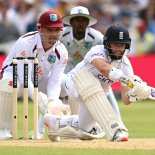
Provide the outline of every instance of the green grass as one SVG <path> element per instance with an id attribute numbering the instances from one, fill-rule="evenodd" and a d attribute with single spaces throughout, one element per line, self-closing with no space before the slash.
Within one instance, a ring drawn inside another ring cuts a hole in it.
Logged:
<path id="1" fill-rule="evenodd" d="M 17 131 L 18 137 L 22 137 L 23 133 L 23 129 L 22 131 L 23 127 L 23 108 L 22 101 L 18 101 L 18 111 L 17 115 L 18 129 Z M 33 123 L 34 125 L 33 120 L 33 105 L 31 101 L 29 101 L 29 108 L 28 113 L 29 127 L 29 131 L 32 130 L 33 130 Z"/>
<path id="2" fill-rule="evenodd" d="M 144 155 L 148 154 L 151 155 L 155 155 L 155 151 L 133 150 L 117 150 L 111 149 L 113 150 L 99 149 L 81 149 L 63 148 L 54 148 L 40 147 L 42 148 L 34 147 L 15 147 L 0 147 L 0 154 L 5 155 L 35 155 L 33 154 L 38 155 L 96 155 L 125 155 Z"/>
<path id="3" fill-rule="evenodd" d="M 133 103 L 129 105 L 123 105 L 121 102 L 119 105 L 122 116 L 123 121 L 125 125 L 126 125 L 129 130 L 129 136 L 132 138 L 155 138 L 155 116 L 154 118 L 155 110 L 155 102 L 153 101 L 144 101 L 146 102 Z"/>
<path id="4" fill-rule="evenodd" d="M 148 101 L 142 102 L 133 103 L 129 105 L 124 105 L 124 104 L 120 102 L 119 105 L 120 110 L 122 118 L 122 119 L 124 123 L 128 129 L 130 138 L 155 138 L 155 102 L 147 100 Z M 22 136 L 22 128 L 23 122 L 22 115 L 23 109 L 22 102 L 19 102 L 18 107 L 18 135 L 19 137 Z M 29 130 L 33 130 L 33 105 L 31 101 L 29 104 L 29 118 L 31 118 L 29 122 Z"/>
<path id="5" fill-rule="evenodd" d="M 129 131 L 129 138 L 155 138 L 155 115 L 154 117 L 155 111 L 155 102 L 153 101 L 144 101 L 146 102 L 134 103 L 130 105 L 124 105 L 120 102 L 119 105 L 123 121 L 127 127 Z M 41 155 L 49 155 L 47 154 L 54 155 L 95 155 L 93 154 L 99 155 L 103 154 L 108 155 L 125 155 L 123 154 L 130 155 L 144 155 L 148 154 L 151 155 L 155 155 L 155 151 L 149 150 L 146 151 L 142 150 L 128 150 L 100 149 L 90 149 L 92 148 L 86 149 L 61 148 L 45 147 L 22 147 L 24 146 L 12 147 L 0 146 L 0 155 L 17 155 L 15 154 L 30 155 L 34 154 Z M 19 121 L 18 126 L 18 136 L 21 137 L 22 135 L 22 110 L 23 105 L 20 102 L 18 105 L 18 117 Z M 29 106 L 29 117 L 33 119 L 32 103 L 30 103 Z M 33 120 L 31 119 L 29 123 L 30 128 L 28 129 L 32 130 L 33 128 Z"/>

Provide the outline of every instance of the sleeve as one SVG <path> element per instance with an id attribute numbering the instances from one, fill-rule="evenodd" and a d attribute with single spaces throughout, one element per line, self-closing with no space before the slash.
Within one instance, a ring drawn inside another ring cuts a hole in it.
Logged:
<path id="1" fill-rule="evenodd" d="M 65 45 L 61 46 L 61 51 L 62 49 L 63 53 L 61 56 L 60 61 L 57 62 L 59 63 L 54 64 L 54 66 L 52 68 L 50 77 L 48 82 L 47 89 L 47 97 L 52 100 L 54 99 L 58 99 L 60 94 L 61 88 L 61 84 L 64 70 L 66 66 L 68 58 L 68 53 L 65 47 L 63 46 Z"/>
<path id="2" fill-rule="evenodd" d="M 126 76 L 129 76 L 134 74 L 133 68 L 131 64 L 131 63 L 127 57 L 125 58 L 125 62 L 124 64 L 123 62 L 124 66 L 123 65 L 121 69 Z"/>
<path id="3" fill-rule="evenodd" d="M 91 63 L 93 59 L 100 58 L 104 59 L 105 61 L 105 57 L 103 52 L 104 48 L 103 47 L 105 46 L 101 45 L 97 45 L 93 47 L 92 47 L 90 51 L 86 53 L 88 54 L 85 55 L 84 62 L 87 63 L 87 62 Z"/>
<path id="4" fill-rule="evenodd" d="M 13 49 L 13 52 L 17 54 L 13 57 L 27 57 L 31 56 L 31 52 L 28 44 L 23 40 L 18 40 L 18 41 L 15 45 Z M 28 63 L 28 82 L 29 96 L 32 97 L 33 97 L 33 83 L 31 79 L 33 71 L 32 72 L 33 68 L 33 60 L 29 60 Z M 24 60 L 18 60 L 17 68 L 18 78 L 19 81 L 23 88 L 24 80 Z M 14 52 L 15 51 L 17 52 Z"/>

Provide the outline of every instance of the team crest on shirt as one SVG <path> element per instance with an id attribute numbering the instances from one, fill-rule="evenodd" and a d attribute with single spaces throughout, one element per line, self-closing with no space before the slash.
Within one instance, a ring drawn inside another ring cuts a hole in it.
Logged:
<path id="1" fill-rule="evenodd" d="M 84 44 L 85 48 L 90 49 L 92 46 L 92 42 L 84 42 Z"/>
<path id="2" fill-rule="evenodd" d="M 75 57 L 73 58 L 82 58 L 81 53 L 80 55 L 80 51 L 76 51 L 73 56 Z"/>
<path id="3" fill-rule="evenodd" d="M 55 63 L 56 59 L 56 56 L 54 55 L 49 55 L 47 59 L 47 61 L 51 64 Z"/>

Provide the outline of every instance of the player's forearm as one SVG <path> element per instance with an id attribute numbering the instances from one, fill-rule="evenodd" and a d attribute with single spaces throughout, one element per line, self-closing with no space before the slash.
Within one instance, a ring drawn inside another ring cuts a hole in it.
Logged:
<path id="1" fill-rule="evenodd" d="M 122 86 L 121 90 L 122 88 L 121 93 L 121 98 L 124 104 L 127 105 L 131 103 L 129 100 L 129 96 L 128 98 L 127 93 L 130 89 L 130 88 L 126 86 Z"/>
<path id="2" fill-rule="evenodd" d="M 97 59 L 92 60 L 92 62 L 91 62 L 94 67 L 99 71 L 100 71 L 100 73 L 111 80 L 115 82 L 122 82 L 126 83 L 122 80 L 126 79 L 127 79 L 127 78 L 121 70 L 114 67 L 110 64 L 106 63 L 103 59 L 99 58 L 95 58 Z"/>
<path id="3" fill-rule="evenodd" d="M 101 73 L 106 77 L 108 78 L 109 77 L 109 73 L 112 67 L 113 66 L 107 63 L 101 58 L 97 58 L 93 60 L 91 61 L 93 62 L 91 62 L 94 67 Z"/>

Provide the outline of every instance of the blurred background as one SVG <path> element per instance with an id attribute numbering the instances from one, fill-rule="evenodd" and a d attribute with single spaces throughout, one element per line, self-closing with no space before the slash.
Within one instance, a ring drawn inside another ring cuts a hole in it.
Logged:
<path id="1" fill-rule="evenodd" d="M 28 32 L 37 30 L 36 27 L 36 23 L 40 15 L 45 11 L 50 10 L 54 10 L 58 12 L 62 16 L 68 15 L 72 7 L 79 5 L 87 7 L 89 11 L 91 16 L 95 17 L 99 21 L 92 27 L 100 31 L 104 34 L 108 26 L 115 23 L 121 23 L 126 26 L 130 33 L 132 39 L 131 48 L 129 55 L 132 64 L 135 72 L 135 74 L 139 75 L 142 79 L 148 82 L 148 84 L 155 87 L 155 81 L 150 72 L 154 72 L 155 60 L 155 0 L 0 0 L 0 69 L 5 58 L 8 54 L 16 40 L 22 35 Z M 116 93 L 120 91 L 119 83 L 113 86 Z"/>

